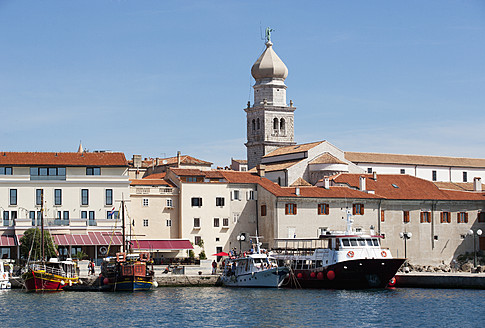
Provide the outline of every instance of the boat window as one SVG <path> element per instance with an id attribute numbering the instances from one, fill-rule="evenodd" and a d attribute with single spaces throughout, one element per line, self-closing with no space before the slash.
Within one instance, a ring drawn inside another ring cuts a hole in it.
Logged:
<path id="1" fill-rule="evenodd" d="M 360 246 L 365 246 L 365 240 L 363 239 L 358 239 L 359 245 Z"/>
<path id="2" fill-rule="evenodd" d="M 366 240 L 367 246 L 373 246 L 372 240 L 369 238 L 367 239 Z"/>
<path id="3" fill-rule="evenodd" d="M 351 246 L 357 246 L 357 240 L 355 239 L 350 239 Z"/>
<path id="4" fill-rule="evenodd" d="M 379 246 L 379 240 L 377 238 L 373 238 L 373 242 L 374 246 Z"/>
<path id="5" fill-rule="evenodd" d="M 350 246 L 350 243 L 348 239 L 341 239 L 342 245 L 342 246 L 346 247 L 345 246 L 347 247 Z"/>

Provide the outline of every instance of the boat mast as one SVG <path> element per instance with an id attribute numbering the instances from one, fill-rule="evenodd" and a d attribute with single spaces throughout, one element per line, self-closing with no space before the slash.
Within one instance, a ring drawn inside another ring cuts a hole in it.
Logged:
<path id="1" fill-rule="evenodd" d="M 41 262 L 44 263 L 45 261 L 45 256 L 44 237 L 44 214 L 43 216 L 44 208 L 43 210 L 44 198 L 43 189 L 41 189 L 41 207 L 40 211 L 41 221 L 41 255 L 42 253 Z"/>
<path id="2" fill-rule="evenodd" d="M 122 212 L 122 252 L 125 252 L 126 248 L 126 244 L 125 227 L 125 222 L 124 205 L 125 201 L 123 196 L 121 202 L 122 210 L 121 208 Z"/>

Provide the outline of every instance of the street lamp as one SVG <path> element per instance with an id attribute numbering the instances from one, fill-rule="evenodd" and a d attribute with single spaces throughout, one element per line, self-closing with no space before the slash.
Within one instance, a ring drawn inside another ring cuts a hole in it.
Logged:
<path id="1" fill-rule="evenodd" d="M 412 233 L 410 232 L 400 232 L 400 238 L 403 238 L 404 240 L 405 257 L 407 260 L 407 240 L 412 238 Z"/>
<path id="2" fill-rule="evenodd" d="M 243 234 L 237 236 L 237 240 L 239 241 L 240 245 L 240 253 L 242 253 L 242 241 L 246 240 L 245 239 L 245 235 Z"/>
<path id="3" fill-rule="evenodd" d="M 475 232 L 471 229 L 470 229 L 468 233 L 468 234 L 472 236 L 473 240 L 474 259 L 474 268 L 478 267 L 477 266 L 477 256 L 476 247 L 475 234 L 476 233 L 477 236 L 481 236 L 482 235 L 482 231 L 483 230 L 479 229 Z"/>

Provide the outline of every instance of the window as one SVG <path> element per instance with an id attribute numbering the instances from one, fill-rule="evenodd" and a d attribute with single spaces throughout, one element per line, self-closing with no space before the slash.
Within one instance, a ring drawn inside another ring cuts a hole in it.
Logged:
<path id="1" fill-rule="evenodd" d="M 403 211 L 403 222 L 405 223 L 409 223 L 410 221 L 410 216 L 409 211 Z"/>
<path id="2" fill-rule="evenodd" d="M 144 227 L 148 227 L 148 219 L 143 219 L 143 225 Z"/>
<path id="3" fill-rule="evenodd" d="M 381 210 L 380 215 L 380 220 L 381 222 L 385 222 L 385 211 L 383 210 Z"/>
<path id="4" fill-rule="evenodd" d="M 427 211 L 424 211 L 420 213 L 420 222 L 423 223 L 431 223 L 431 212 Z"/>
<path id="5" fill-rule="evenodd" d="M 9 221 L 9 213 L 8 211 L 4 211 L 3 214 L 3 220 L 5 221 Z"/>
<path id="6" fill-rule="evenodd" d="M 353 204 L 353 215 L 364 215 L 364 204 Z"/>
<path id="7" fill-rule="evenodd" d="M 289 203 L 285 204 L 285 214 L 288 215 L 296 215 L 297 213 L 297 204 L 292 203 Z"/>
<path id="8" fill-rule="evenodd" d="M 283 117 L 280 121 L 280 130 L 284 131 L 285 129 L 285 121 Z"/>
<path id="9" fill-rule="evenodd" d="M 60 189 L 55 189 L 54 192 L 54 205 L 62 205 L 62 190 Z"/>
<path id="10" fill-rule="evenodd" d="M 237 223 L 240 215 L 240 213 L 233 213 L 233 222 L 236 223 Z"/>
<path id="11" fill-rule="evenodd" d="M 224 197 L 216 197 L 216 206 L 223 206 L 225 205 L 225 201 Z"/>
<path id="12" fill-rule="evenodd" d="M 318 215 L 328 215 L 329 213 L 329 204 L 323 203 L 322 204 L 318 204 Z"/>
<path id="13" fill-rule="evenodd" d="M 66 168 L 64 167 L 31 167 L 30 170 L 30 179 L 33 180 L 65 180 L 66 176 Z"/>
<path id="14" fill-rule="evenodd" d="M 240 200 L 240 192 L 239 190 L 235 190 L 232 192 L 233 198 L 233 200 Z"/>
<path id="15" fill-rule="evenodd" d="M 194 197 L 191 199 L 191 203 L 193 207 L 196 206 L 201 207 L 202 205 L 202 198 L 198 197 Z"/>
<path id="16" fill-rule="evenodd" d="M 86 170 L 86 175 L 101 175 L 101 171 L 100 167 L 87 167 Z"/>
<path id="17" fill-rule="evenodd" d="M 256 196 L 257 192 L 254 190 L 250 190 L 247 195 L 247 199 L 250 200 L 256 200 Z"/>
<path id="18" fill-rule="evenodd" d="M 256 130 L 256 124 L 254 118 L 252 121 L 252 129 L 253 131 Z"/>
<path id="19" fill-rule="evenodd" d="M 463 172 L 463 182 L 467 182 L 467 172 Z"/>
<path id="20" fill-rule="evenodd" d="M 223 227 L 229 227 L 229 218 L 223 218 Z"/>
<path id="21" fill-rule="evenodd" d="M 260 127 L 260 120 L 258 117 L 256 123 L 257 121 L 257 128 L 259 131 Z"/>
<path id="22" fill-rule="evenodd" d="M 432 181 L 437 181 L 437 171 L 433 170 L 432 173 Z"/>
<path id="23" fill-rule="evenodd" d="M 195 177 L 187 177 L 186 180 L 186 182 L 197 182 L 197 178 Z"/>
<path id="24" fill-rule="evenodd" d="M 0 175 L 12 175 L 12 167 L 0 167 Z"/>
<path id="25" fill-rule="evenodd" d="M 95 220 L 95 211 L 89 211 L 89 220 Z"/>
<path id="26" fill-rule="evenodd" d="M 485 212 L 480 212 L 476 215 L 478 215 L 478 222 L 482 222 L 481 223 L 485 222 Z"/>
<path id="27" fill-rule="evenodd" d="M 9 204 L 12 205 L 17 205 L 17 189 L 10 189 L 10 195 Z"/>
<path id="28" fill-rule="evenodd" d="M 403 174 L 405 174 L 405 169 L 400 169 L 400 173 Z"/>
<path id="29" fill-rule="evenodd" d="M 36 205 L 42 205 L 43 197 L 43 189 L 36 189 Z"/>
<path id="30" fill-rule="evenodd" d="M 468 213 L 464 212 L 461 212 L 457 213 L 457 223 L 468 223 Z"/>
<path id="31" fill-rule="evenodd" d="M 142 199 L 142 204 L 144 207 L 148 207 L 149 205 L 149 199 L 145 198 Z"/>
<path id="32" fill-rule="evenodd" d="M 69 220 L 69 211 L 63 211 L 63 219 L 65 220 Z"/>
<path id="33" fill-rule="evenodd" d="M 81 211 L 81 219 L 87 219 L 87 211 Z"/>
<path id="34" fill-rule="evenodd" d="M 172 225 L 172 220 L 171 219 L 167 219 L 166 221 L 166 225 L 167 227 L 171 227 Z"/>
<path id="35" fill-rule="evenodd" d="M 30 211 L 29 213 L 29 217 L 32 221 L 32 225 L 34 226 L 36 225 L 35 218 L 35 213 L 36 215 L 35 211 Z"/>
<path id="36" fill-rule="evenodd" d="M 109 219 L 115 219 L 115 220 L 119 219 L 119 211 L 115 211 L 114 210 L 110 211 L 107 211 L 107 213 L 106 218 Z"/>
<path id="37" fill-rule="evenodd" d="M 367 173 L 373 173 L 373 171 L 371 167 L 367 168 Z"/>
<path id="38" fill-rule="evenodd" d="M 279 126 L 278 122 L 279 123 L 277 118 L 274 118 L 273 123 L 273 129 L 276 130 L 278 129 L 278 124 Z"/>
<path id="39" fill-rule="evenodd" d="M 451 217 L 450 212 L 444 211 L 446 212 L 441 212 L 440 215 L 440 222 L 443 223 L 451 223 Z"/>
<path id="40" fill-rule="evenodd" d="M 194 243 L 195 245 L 199 245 L 200 244 L 202 239 L 201 240 L 201 236 L 195 236 L 194 239 Z"/>
<path id="41" fill-rule="evenodd" d="M 88 189 L 81 189 L 81 205 L 89 205 L 89 193 Z"/>
<path id="42" fill-rule="evenodd" d="M 105 194 L 105 205 L 112 205 L 113 203 L 113 190 L 111 189 L 106 189 Z"/>
<path id="43" fill-rule="evenodd" d="M 56 216 L 58 220 L 61 220 L 62 218 L 62 211 L 57 211 L 56 215 L 58 216 Z"/>
<path id="44" fill-rule="evenodd" d="M 200 218 L 194 218 L 194 228 L 200 228 Z"/>
<path id="45" fill-rule="evenodd" d="M 219 218 L 214 218 L 214 227 L 219 227 L 220 222 Z"/>
<path id="46" fill-rule="evenodd" d="M 166 206 L 169 207 L 173 207 L 173 200 L 171 199 L 167 199 L 166 202 Z"/>
<path id="47" fill-rule="evenodd" d="M 266 216 L 267 214 L 267 210 L 266 205 L 261 205 L 261 216 Z"/>
<path id="48" fill-rule="evenodd" d="M 11 211 L 11 220 L 16 220 L 17 218 L 17 211 Z"/>

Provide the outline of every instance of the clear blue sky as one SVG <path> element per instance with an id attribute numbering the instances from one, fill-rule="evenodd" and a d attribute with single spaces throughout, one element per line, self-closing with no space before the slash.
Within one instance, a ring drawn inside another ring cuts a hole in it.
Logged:
<path id="1" fill-rule="evenodd" d="M 295 136 L 298 143 L 327 140 L 345 151 L 385 152 L 476 157 L 485 157 L 485 1 L 198 1 L 129 1 L 125 0 L 43 1 L 0 0 L 0 151 L 76 151 L 80 140 L 86 148 L 123 151 L 129 159 L 133 154 L 155 157 L 173 156 L 179 151 L 221 165 L 229 165 L 231 157 L 245 159 L 246 121 L 244 108 L 252 96 L 250 68 L 265 47 L 260 36 L 260 27 L 272 26 L 274 49 L 289 69 L 287 96 L 295 103 Z"/>

